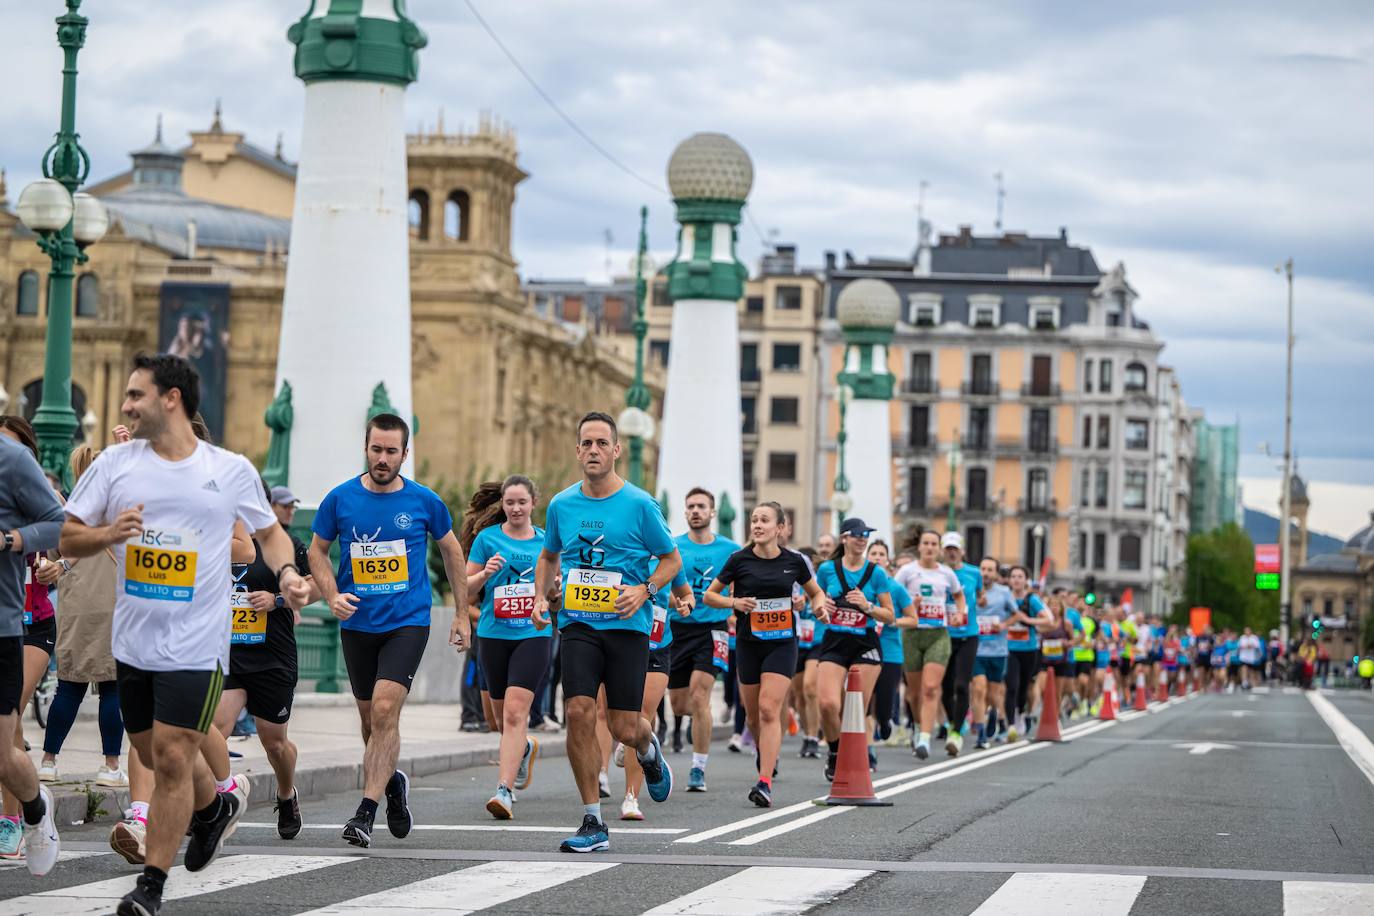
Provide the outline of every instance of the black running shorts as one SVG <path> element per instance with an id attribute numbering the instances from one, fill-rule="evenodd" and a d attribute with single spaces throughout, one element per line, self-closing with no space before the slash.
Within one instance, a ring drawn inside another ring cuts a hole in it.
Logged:
<path id="1" fill-rule="evenodd" d="M 672 623 L 673 641 L 670 645 L 672 649 L 672 667 L 670 671 L 669 689 L 679 689 L 689 687 L 693 672 L 699 671 L 711 675 L 713 681 L 718 670 L 714 665 L 712 631 L 726 629 L 727 623 L 710 624 L 684 621 Z"/>
<path id="2" fill-rule="evenodd" d="M 668 676 L 671 669 L 676 643 L 676 635 L 674 641 L 666 646 L 650 650 L 648 660 L 647 673 Z"/>
<path id="3" fill-rule="evenodd" d="M 41 621 L 36 621 L 26 626 L 23 641 L 24 646 L 37 648 L 47 653 L 50 658 L 55 653 L 56 625 L 56 617 L 49 617 Z"/>
<path id="4" fill-rule="evenodd" d="M 796 639 L 758 640 L 742 637 L 737 640 L 736 659 L 739 684 L 759 685 L 763 673 L 775 674 L 790 679 L 796 673 L 798 648 Z"/>
<path id="5" fill-rule="evenodd" d="M 648 669 L 649 653 L 647 634 L 625 629 L 600 630 L 579 622 L 570 622 L 561 629 L 561 666 L 564 697 L 596 697 L 604 684 L 608 709 L 639 712 L 642 706 L 645 675 Z"/>
<path id="6" fill-rule="evenodd" d="M 297 681 L 297 672 L 282 668 L 276 668 L 261 671 L 226 675 L 224 679 L 223 690 L 244 690 L 246 694 L 246 710 L 252 716 L 276 724 L 284 724 L 289 720 Z"/>
<path id="7" fill-rule="evenodd" d="M 353 694 L 357 700 L 371 701 L 376 681 L 386 680 L 401 684 L 408 690 L 412 687 L 414 678 L 420 664 L 429 636 L 429 626 L 409 626 L 378 633 L 373 633 L 347 629 L 341 629 L 341 644 Z"/>
<path id="8" fill-rule="evenodd" d="M 126 730 L 133 735 L 152 729 L 154 721 L 204 733 L 211 727 L 224 684 L 224 675 L 218 666 L 213 670 L 150 671 L 116 660 L 116 678 L 123 722 Z"/>
<path id="9" fill-rule="evenodd" d="M 826 632 L 820 646 L 812 650 L 812 656 L 822 663 L 831 663 L 840 665 L 845 668 L 857 664 L 881 665 L 882 661 L 878 635 L 874 629 L 867 629 L 863 635 L 852 634 L 829 628 Z"/>
<path id="10" fill-rule="evenodd" d="M 18 712 L 23 690 L 23 656 L 24 636 L 13 636 L 0 638 L 0 716 L 8 715 Z"/>
<path id="11" fill-rule="evenodd" d="M 508 687 L 516 687 L 535 692 L 550 667 L 552 636 L 535 636 L 521 639 L 508 639 L 484 637 L 479 640 L 479 655 L 489 694 L 493 700 L 504 700 Z"/>

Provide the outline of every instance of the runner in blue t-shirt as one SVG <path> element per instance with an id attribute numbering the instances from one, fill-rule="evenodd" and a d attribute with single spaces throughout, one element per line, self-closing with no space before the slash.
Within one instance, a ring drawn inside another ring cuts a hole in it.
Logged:
<path id="1" fill-rule="evenodd" d="M 1034 706 L 1034 688 L 1040 667 L 1040 651 L 1039 630 L 1054 625 L 1053 616 L 1038 595 L 1030 591 L 1028 570 L 1023 566 L 1015 565 L 1009 570 L 1008 581 L 1016 607 L 1007 630 L 1008 654 L 1005 712 L 1009 723 L 1009 740 L 1015 741 L 1018 734 L 1029 734 L 1033 719 L 1028 713 Z"/>
<path id="2" fill-rule="evenodd" d="M 473 540 L 467 559 L 468 598 L 481 604 L 477 630 L 480 658 L 501 737 L 497 790 L 485 807 L 497 819 L 504 820 L 513 817 L 514 791 L 527 789 L 539 748 L 538 740 L 528 734 L 529 712 L 537 689 L 550 664 L 551 633 L 533 626 L 535 564 L 543 543 L 544 531 L 532 524 L 531 517 L 539 497 L 535 483 L 527 477 L 512 474 L 500 486 L 497 522 L 481 529 Z"/>
<path id="3" fill-rule="evenodd" d="M 437 540 L 456 605 L 449 640 L 460 652 L 471 642 L 464 554 L 454 533 L 451 512 L 433 491 L 399 475 L 408 454 L 409 428 L 402 418 L 385 412 L 369 420 L 365 434 L 366 474 L 338 485 L 324 497 L 314 519 L 309 558 L 314 581 L 340 624 L 341 647 L 361 720 L 364 743 L 364 795 L 353 818 L 345 826 L 342 837 L 353 846 L 369 847 L 378 803 L 386 791 L 388 829 L 397 839 L 407 836 L 413 823 L 408 806 L 408 776 L 395 768 L 399 753 L 399 716 L 428 640 L 432 600 L 427 562 L 429 538 Z M 328 557 L 334 540 L 341 544 L 337 574 Z"/>
<path id="4" fill-rule="evenodd" d="M 545 542 L 536 567 L 535 626 L 544 627 L 550 622 L 547 594 L 562 570 L 562 608 L 559 614 L 562 680 L 569 734 L 569 759 L 584 808 L 582 826 L 560 846 L 561 850 L 582 853 L 609 849 L 609 835 L 601 814 L 599 783 L 601 752 L 595 737 L 598 695 L 604 685 L 609 730 L 613 738 L 636 751 L 652 799 L 665 802 L 672 789 L 672 774 L 652 728 L 641 713 L 653 617 L 653 599 L 681 571 L 681 559 L 656 501 L 649 494 L 623 480 L 614 469 L 622 449 L 613 417 L 593 411 L 578 422 L 576 454 L 584 478 L 553 497 L 547 509 Z M 656 556 L 661 561 L 651 574 L 649 563 Z"/>
<path id="5" fill-rule="evenodd" d="M 974 749 L 985 749 L 1006 730 L 1000 727 L 998 711 L 1003 705 L 1008 652 L 1007 627 L 1017 608 L 1010 589 L 1002 584 L 998 564 L 994 557 L 985 556 L 978 567 L 985 587 L 985 602 L 978 612 L 978 643 L 971 685 L 971 710 L 976 740 Z"/>
<path id="6" fill-rule="evenodd" d="M 730 611 L 706 606 L 703 595 L 730 556 L 741 549 L 738 543 L 711 530 L 716 515 L 715 496 L 705 488 L 695 487 L 686 494 L 685 509 L 688 531 L 675 539 L 682 561 L 683 572 L 693 592 L 695 605 L 688 618 L 675 617 L 672 621 L 673 655 L 668 687 L 675 718 L 673 745 L 675 751 L 682 750 L 680 725 L 683 718 L 690 715 L 694 724 L 701 724 L 691 730 L 693 754 L 687 789 L 690 793 L 707 791 L 705 778 L 711 740 L 711 697 L 717 671 L 727 670 L 729 663 L 728 625 Z"/>
<path id="7" fill-rule="evenodd" d="M 900 708 L 897 702 L 899 690 L 903 677 L 903 655 L 902 630 L 895 625 L 878 624 L 879 642 L 882 665 L 870 709 L 876 725 L 877 739 L 894 746 L 900 746 L 907 739 L 899 734 L 893 743 L 893 720 Z M 891 563 L 887 544 L 879 540 L 870 544 L 867 555 L 869 560 L 882 566 L 889 574 L 890 593 L 895 617 L 899 619 L 904 616 L 915 617 L 916 611 L 910 594 L 904 586 L 891 577 L 898 564 Z M 914 558 L 909 555 L 905 555 L 907 562 Z M 870 757 L 874 756 L 870 747 Z"/>
<path id="8" fill-rule="evenodd" d="M 949 756 L 957 756 L 962 747 L 962 739 L 969 707 L 970 687 L 979 641 L 977 618 L 978 610 L 984 600 L 984 584 L 979 568 L 964 562 L 963 536 L 955 531 L 947 531 L 940 540 L 945 563 L 959 579 L 967 605 L 967 613 L 962 622 L 952 619 L 949 623 L 951 654 L 942 682 L 942 702 L 949 719 L 945 726 L 947 734 L 946 749 Z"/>

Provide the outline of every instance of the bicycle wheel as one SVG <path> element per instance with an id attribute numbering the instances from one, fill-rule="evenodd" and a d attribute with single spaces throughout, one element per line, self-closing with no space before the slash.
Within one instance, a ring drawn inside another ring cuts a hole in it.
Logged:
<path id="1" fill-rule="evenodd" d="M 34 719 L 41 729 L 46 729 L 48 713 L 55 694 L 57 680 L 54 672 L 50 668 L 45 674 L 35 691 L 32 700 L 32 707 Z"/>

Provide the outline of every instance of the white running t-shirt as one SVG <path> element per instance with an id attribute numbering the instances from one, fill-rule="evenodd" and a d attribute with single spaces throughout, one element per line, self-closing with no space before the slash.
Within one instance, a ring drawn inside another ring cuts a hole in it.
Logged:
<path id="1" fill-rule="evenodd" d="M 1247 636 L 1243 635 L 1238 639 L 1239 659 L 1242 664 L 1257 665 L 1261 661 L 1262 653 L 1262 644 L 1258 636 L 1253 635 Z"/>
<path id="2" fill-rule="evenodd" d="M 913 561 L 898 569 L 895 580 L 906 589 L 916 606 L 919 628 L 942 628 L 948 625 L 946 606 L 953 604 L 953 598 L 962 592 L 962 586 L 953 570 L 943 563 L 932 569 L 923 568 L 918 561 Z"/>
<path id="3" fill-rule="evenodd" d="M 202 442 L 191 457 L 175 463 L 160 458 L 146 440 L 135 440 L 106 448 L 79 481 L 65 508 L 67 515 L 93 528 L 111 523 L 123 510 L 143 505 L 144 533 L 112 548 L 118 569 L 112 635 L 113 656 L 119 661 L 150 671 L 229 669 L 231 572 L 230 549 L 234 521 L 241 520 L 254 532 L 278 523 L 267 502 L 259 475 L 245 457 Z"/>

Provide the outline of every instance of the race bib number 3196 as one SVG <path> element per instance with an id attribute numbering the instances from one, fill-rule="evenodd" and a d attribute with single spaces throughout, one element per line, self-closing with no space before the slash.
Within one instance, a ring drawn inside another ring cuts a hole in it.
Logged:
<path id="1" fill-rule="evenodd" d="M 408 558 L 404 539 L 367 542 L 355 541 L 350 544 L 350 558 L 355 592 L 360 595 L 388 594 L 407 591 L 409 586 Z"/>
<path id="2" fill-rule="evenodd" d="M 142 598 L 183 602 L 189 602 L 193 599 L 196 576 L 198 537 L 193 531 L 148 528 L 127 544 L 125 554 L 125 593 Z"/>

